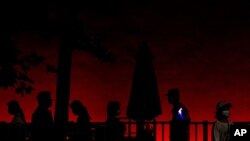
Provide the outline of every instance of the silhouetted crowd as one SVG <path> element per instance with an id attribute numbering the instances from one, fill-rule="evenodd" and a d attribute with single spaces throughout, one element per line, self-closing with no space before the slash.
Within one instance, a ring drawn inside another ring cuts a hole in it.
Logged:
<path id="1" fill-rule="evenodd" d="M 7 129 L 4 140 L 9 141 L 24 141 L 26 140 L 37 141 L 56 140 L 55 136 L 54 123 L 52 115 L 50 108 L 52 105 L 51 93 L 48 91 L 42 91 L 38 93 L 37 98 L 38 105 L 34 112 L 33 111 L 30 127 L 30 132 L 27 132 L 26 126 L 26 122 L 24 114 L 20 105 L 17 100 L 12 100 L 8 102 L 8 110 L 9 114 L 13 115 L 13 119 Z M 95 133 L 93 133 L 90 120 L 90 116 L 86 107 L 78 100 L 75 100 L 70 103 L 70 107 L 73 113 L 73 114 L 77 116 L 77 120 L 74 124 L 74 128 L 68 133 L 68 138 L 65 140 L 76 141 L 124 141 L 125 137 L 126 127 L 124 123 L 120 121 L 119 114 L 120 116 L 120 103 L 116 101 L 112 101 L 108 102 L 107 107 L 107 118 L 104 126 L 100 126 L 95 128 Z M 166 95 L 169 103 L 173 105 L 172 114 L 172 119 L 170 123 L 170 141 L 189 141 L 189 127 L 191 120 L 188 110 L 180 101 L 180 96 L 178 88 L 174 88 L 169 90 Z M 212 131 L 212 137 L 213 141 L 229 141 L 229 128 L 232 122 L 228 120 L 229 114 L 229 110 L 232 105 L 229 103 L 219 102 L 216 107 L 216 121 L 213 126 Z M 145 126 L 144 138 L 140 140 L 145 140 L 150 141 L 155 139 L 151 138 L 152 137 L 150 128 L 147 123 Z"/>
<path id="2" fill-rule="evenodd" d="M 4 140 L 9 141 L 26 141 L 24 140 L 38 141 L 55 140 L 55 134 L 53 118 L 50 109 L 52 105 L 51 93 L 48 91 L 40 91 L 37 97 L 38 105 L 34 112 L 33 111 L 32 118 L 30 128 L 30 133 L 28 136 L 25 129 L 26 125 L 26 121 L 21 107 L 18 102 L 19 101 L 13 100 L 9 101 L 8 106 L 8 110 L 9 114 L 13 115 L 13 119 L 11 122 Z M 121 141 L 124 139 L 124 135 L 126 130 L 125 124 L 120 121 L 118 117 L 120 114 L 120 103 L 116 101 L 109 101 L 107 108 L 107 118 L 105 128 L 102 137 L 100 132 L 96 132 L 97 135 L 93 135 L 91 128 L 90 117 L 86 107 L 78 100 L 75 100 L 70 103 L 70 107 L 74 115 L 76 115 L 77 119 L 74 125 L 73 131 L 70 131 L 67 140 L 74 141 L 94 141 L 92 140 L 101 141 Z"/>

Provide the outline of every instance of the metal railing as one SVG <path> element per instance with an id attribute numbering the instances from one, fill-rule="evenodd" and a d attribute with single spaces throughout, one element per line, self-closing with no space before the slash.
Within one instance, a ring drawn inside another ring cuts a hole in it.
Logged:
<path id="1" fill-rule="evenodd" d="M 190 125 L 190 134 L 190 141 L 208 141 L 211 137 L 211 132 L 212 126 L 214 122 L 202 121 L 204 122 L 191 122 Z M 164 121 L 159 121 L 153 120 L 149 122 L 143 122 L 146 124 L 150 125 L 152 133 L 152 135 L 154 139 L 154 141 L 169 141 L 169 128 L 170 122 Z M 136 134 L 136 126 L 137 122 L 133 121 L 132 120 L 123 118 L 122 122 L 126 125 L 127 129 L 125 135 L 126 138 L 134 138 L 135 140 Z M 95 133 L 95 129 L 98 127 L 104 127 L 105 129 L 105 122 L 92 122 L 92 125 L 93 133 Z M 3 131 L 7 131 L 3 128 L 5 128 L 9 125 L 7 124 L 0 124 L 0 130 Z M 234 122 L 234 124 L 237 124 L 250 125 L 250 122 Z M 30 125 L 28 124 L 27 123 L 28 130 L 27 128 L 27 132 L 30 132 L 29 127 L 30 129 Z M 123 121 L 123 120 L 127 120 L 125 121 Z M 3 134 L 4 133 L 0 133 L 1 134 Z"/>
<path id="2" fill-rule="evenodd" d="M 212 127 L 214 123 L 215 122 L 202 121 L 204 122 L 191 122 L 190 125 L 190 134 L 193 134 L 191 135 L 190 136 L 190 141 L 210 141 L 212 136 Z M 164 121 L 155 121 L 155 120 L 151 122 L 144 122 L 153 125 L 153 133 L 155 140 L 156 141 L 169 141 L 169 128 L 170 122 Z M 133 133 L 132 131 L 131 133 L 132 128 L 131 130 L 132 125 L 137 125 L 135 124 L 137 123 L 130 120 L 127 122 L 124 123 L 127 124 L 128 128 L 127 135 L 125 136 L 130 137 L 132 137 Z M 235 122 L 232 124 L 239 125 L 250 125 L 250 122 Z"/>

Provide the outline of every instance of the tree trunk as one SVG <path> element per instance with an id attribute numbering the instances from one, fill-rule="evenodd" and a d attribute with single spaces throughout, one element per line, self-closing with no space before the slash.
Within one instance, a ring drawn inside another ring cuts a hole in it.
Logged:
<path id="1" fill-rule="evenodd" d="M 54 120 L 55 124 L 56 138 L 57 141 L 64 141 L 66 137 L 67 130 L 68 124 L 68 114 L 70 95 L 70 84 L 71 72 L 72 54 L 74 46 L 74 40 L 75 37 L 72 28 L 75 26 L 72 26 L 72 21 L 73 15 L 71 11 L 67 8 L 68 4 L 65 0 L 63 4 L 61 11 L 62 16 L 61 27 L 61 31 L 60 36 L 61 40 L 61 44 L 59 48 L 59 52 L 58 69 L 57 80 L 56 99 L 55 116 Z"/>
<path id="2" fill-rule="evenodd" d="M 72 53 L 72 49 L 71 45 L 72 45 L 70 38 L 67 38 L 67 34 L 65 38 L 62 38 L 61 45 L 59 49 L 58 71 L 57 78 L 56 102 L 55 113 L 55 119 L 54 117 L 56 136 L 56 140 L 61 141 L 65 140 L 67 130 L 68 122 L 68 114 L 70 94 L 70 81 L 71 69 Z"/>

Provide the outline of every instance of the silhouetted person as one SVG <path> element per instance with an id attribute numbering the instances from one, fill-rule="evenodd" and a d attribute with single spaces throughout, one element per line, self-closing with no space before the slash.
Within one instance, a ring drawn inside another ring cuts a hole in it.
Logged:
<path id="1" fill-rule="evenodd" d="M 26 123 L 24 113 L 23 115 L 23 110 L 21 108 L 19 104 L 16 100 L 12 100 L 8 102 L 8 113 L 14 116 L 10 124 L 10 127 L 7 136 L 7 140 L 12 141 L 10 140 L 17 141 L 24 141 L 25 139 L 24 127 Z"/>
<path id="2" fill-rule="evenodd" d="M 41 141 L 50 140 L 54 138 L 53 130 L 53 120 L 51 112 L 49 109 L 50 108 L 52 104 L 51 93 L 48 91 L 42 91 L 40 92 L 39 92 L 37 97 L 38 105 L 38 106 L 32 115 L 32 122 L 31 120 L 32 128 L 32 136 L 31 136 L 33 141 Z"/>
<path id="3" fill-rule="evenodd" d="M 5 141 L 8 140 L 8 130 L 5 129 L 8 129 L 8 123 L 4 121 L 0 121 L 0 139 L 1 141 Z"/>
<path id="4" fill-rule="evenodd" d="M 126 129 L 125 125 L 121 122 L 120 121 L 118 117 L 120 114 L 120 103 L 116 101 L 110 101 L 107 106 L 107 112 L 106 129 L 106 136 L 105 140 L 108 141 L 120 141 L 124 140 L 124 134 L 126 130 Z"/>
<path id="5" fill-rule="evenodd" d="M 220 101 L 216 106 L 216 121 L 213 126 L 212 131 L 212 137 L 213 141 L 229 141 L 230 135 L 230 126 L 232 123 L 229 119 L 230 109 L 232 105 L 229 103 L 224 102 Z"/>
<path id="6" fill-rule="evenodd" d="M 92 138 L 91 126 L 89 113 L 88 112 L 86 108 L 80 101 L 76 100 L 74 100 L 70 105 L 71 108 L 73 113 L 74 114 L 78 116 L 76 123 L 76 130 L 74 134 L 71 138 L 72 141 L 90 141 Z"/>
<path id="7" fill-rule="evenodd" d="M 170 125 L 170 141 L 189 141 L 189 125 L 191 120 L 189 114 L 188 110 L 180 101 L 180 96 L 178 87 L 173 89 L 170 89 L 167 94 L 166 94 L 168 98 L 168 102 L 173 105 L 172 114 L 172 119 Z"/>

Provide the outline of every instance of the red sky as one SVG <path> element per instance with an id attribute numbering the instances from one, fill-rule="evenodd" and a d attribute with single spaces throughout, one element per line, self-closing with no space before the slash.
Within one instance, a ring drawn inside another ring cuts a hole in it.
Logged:
<path id="1" fill-rule="evenodd" d="M 209 39 L 200 47 L 194 47 L 196 43 L 185 37 L 177 37 L 170 39 L 163 37 L 162 38 L 150 37 L 145 38 L 148 42 L 155 57 L 153 62 L 158 79 L 159 89 L 163 110 L 163 114 L 157 119 L 167 121 L 171 119 L 170 111 L 171 107 L 165 99 L 164 94 L 169 88 L 175 87 L 179 87 L 181 91 L 181 98 L 183 102 L 189 109 L 193 121 L 214 120 L 214 113 L 216 102 L 222 100 L 232 102 L 233 106 L 231 119 L 235 121 L 247 121 L 250 117 L 248 110 L 250 98 L 248 97 L 250 86 L 249 80 L 250 76 L 249 72 L 250 70 L 249 46 L 248 35 L 240 33 L 224 40 Z M 125 36 L 114 37 L 107 39 L 105 44 L 109 45 L 109 49 L 117 56 L 117 61 L 113 64 L 107 64 L 99 61 L 91 55 L 85 52 L 75 50 L 73 54 L 72 76 L 71 89 L 71 100 L 78 99 L 82 101 L 88 109 L 93 121 L 105 121 L 105 111 L 106 103 L 110 100 L 117 100 L 121 102 L 122 106 L 122 116 L 125 116 L 131 84 L 132 75 L 135 63 L 133 57 L 141 40 L 137 38 Z M 38 67 L 33 69 L 30 74 L 36 82 L 35 86 L 36 90 L 30 95 L 26 95 L 22 97 L 14 93 L 14 89 L 5 90 L 1 90 L 0 109 L 2 113 L 0 117 L 0 121 L 10 121 L 11 117 L 7 114 L 6 103 L 11 99 L 15 99 L 19 100 L 25 112 L 27 120 L 30 121 L 31 115 L 36 106 L 36 95 L 39 90 L 50 90 L 55 98 L 56 74 L 46 73 L 45 68 L 45 64 L 52 64 L 56 65 L 58 52 L 58 42 L 54 41 L 48 45 L 44 43 L 34 35 L 32 36 L 23 36 L 19 41 L 19 47 L 26 51 L 30 51 L 35 50 L 46 57 L 45 62 Z M 70 111 L 70 119 L 74 121 L 74 117 Z"/>
<path id="2" fill-rule="evenodd" d="M 71 100 L 78 99 L 82 101 L 88 109 L 93 121 L 104 121 L 106 104 L 110 100 L 117 100 L 121 102 L 122 108 L 122 116 L 125 116 L 130 90 L 133 71 L 135 63 L 134 56 L 137 48 L 141 41 L 147 41 L 155 57 L 153 62 L 158 79 L 159 89 L 163 110 L 163 114 L 157 119 L 167 121 L 171 118 L 170 112 L 171 107 L 165 99 L 164 94 L 169 88 L 179 87 L 181 91 L 181 100 L 188 108 L 193 121 L 214 120 L 215 105 L 218 101 L 223 100 L 231 102 L 233 105 L 231 117 L 233 121 L 246 121 L 250 119 L 250 115 L 248 111 L 250 97 L 248 96 L 250 91 L 250 51 L 249 30 L 246 25 L 248 25 L 249 21 L 228 16 L 233 12 L 226 8 L 222 10 L 219 5 L 210 16 L 203 15 L 198 12 L 194 16 L 192 13 L 203 9 L 200 7 L 188 12 L 169 9 L 164 12 L 165 6 L 160 4 L 130 7 L 117 15 L 101 15 L 100 11 L 87 14 L 80 15 L 80 18 L 85 21 L 85 26 L 88 31 L 100 31 L 105 37 L 104 45 L 118 57 L 114 64 L 108 64 L 100 62 L 90 54 L 77 50 L 74 51 L 72 69 L 71 94 Z M 11 119 L 7 112 L 6 103 L 11 99 L 15 99 L 19 100 L 25 112 L 27 120 L 30 121 L 31 115 L 36 106 L 36 94 L 41 90 L 50 90 L 55 98 L 56 74 L 46 73 L 45 68 L 46 64 L 51 64 L 56 65 L 57 61 L 58 49 L 59 42 L 55 39 L 50 43 L 46 43 L 40 39 L 36 34 L 25 34 L 18 37 L 18 47 L 26 52 L 35 50 L 46 58 L 45 62 L 38 67 L 33 69 L 30 74 L 36 82 L 35 87 L 36 89 L 33 94 L 22 97 L 14 93 L 14 89 L 1 90 L 0 101 L 0 121 L 10 121 Z M 74 120 L 75 118 L 70 111 L 70 120 Z"/>

